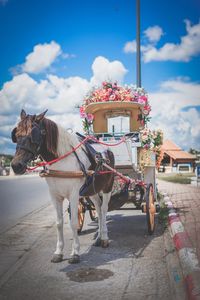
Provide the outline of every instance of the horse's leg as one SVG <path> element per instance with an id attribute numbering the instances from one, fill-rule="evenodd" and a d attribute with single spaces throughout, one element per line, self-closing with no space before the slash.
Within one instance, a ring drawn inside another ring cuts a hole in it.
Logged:
<path id="1" fill-rule="evenodd" d="M 108 233 L 106 221 L 106 217 L 108 209 L 108 204 L 110 200 L 111 194 L 111 192 L 107 193 L 103 193 L 103 200 L 101 208 L 101 223 L 102 221 L 101 228 L 101 246 L 104 248 L 108 247 L 109 245 Z"/>
<path id="2" fill-rule="evenodd" d="M 61 262 L 63 259 L 64 238 L 63 233 L 63 198 L 59 198 L 55 197 L 52 196 L 53 204 L 56 210 L 56 217 L 57 235 L 57 241 L 56 250 L 51 260 L 51 262 L 56 263 Z"/>
<path id="3" fill-rule="evenodd" d="M 94 204 L 98 217 L 98 228 L 97 237 L 95 238 L 95 242 L 92 244 L 95 246 L 101 246 L 101 233 L 102 223 L 102 219 L 101 208 L 102 202 L 99 196 L 100 195 L 95 195 L 89 198 L 91 199 L 91 200 Z"/>
<path id="4" fill-rule="evenodd" d="M 69 263 L 79 263 L 80 261 L 79 250 L 80 252 L 80 244 L 78 236 L 78 230 L 77 232 L 78 226 L 78 211 L 79 193 L 79 187 L 78 189 L 74 189 L 71 194 L 69 199 L 70 203 L 71 215 L 71 220 L 70 220 L 73 237 L 73 243 L 72 247 L 71 258 L 69 259 Z"/>

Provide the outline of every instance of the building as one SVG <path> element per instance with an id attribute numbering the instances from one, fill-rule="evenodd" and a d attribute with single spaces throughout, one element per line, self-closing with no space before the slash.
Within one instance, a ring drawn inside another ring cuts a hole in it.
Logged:
<path id="1" fill-rule="evenodd" d="M 166 172 L 170 173 L 173 172 L 177 173 L 178 172 L 194 172 L 196 156 L 184 151 L 174 143 L 173 142 L 169 140 L 165 140 L 162 145 L 161 148 L 162 158 L 161 165 L 161 169 Z"/>

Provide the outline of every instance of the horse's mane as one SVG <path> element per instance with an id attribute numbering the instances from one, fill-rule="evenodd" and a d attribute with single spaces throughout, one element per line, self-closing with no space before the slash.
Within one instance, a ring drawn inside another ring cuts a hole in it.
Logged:
<path id="1" fill-rule="evenodd" d="M 49 119 L 45 118 L 43 120 L 43 125 L 45 129 L 46 133 L 46 145 L 47 151 L 48 151 L 53 154 L 57 157 L 58 155 L 57 149 L 58 143 L 58 127 L 56 123 Z"/>
<path id="2" fill-rule="evenodd" d="M 26 136 L 30 134 L 32 129 L 32 116 L 28 116 L 28 117 L 20 121 L 17 126 L 16 136 L 18 137 L 21 136 Z"/>
<path id="3" fill-rule="evenodd" d="M 53 121 L 49 119 L 45 118 L 43 120 L 43 125 L 45 129 L 46 133 L 46 147 L 48 158 L 46 155 L 46 160 L 49 160 L 53 158 L 49 156 L 53 155 L 54 157 L 58 157 L 63 155 L 72 150 L 72 147 L 76 147 L 79 143 L 79 141 L 76 135 L 77 134 L 72 134 L 70 133 L 64 128 L 58 125 Z M 85 161 L 86 157 L 83 151 L 80 148 L 76 150 L 76 152 L 82 161 Z"/>

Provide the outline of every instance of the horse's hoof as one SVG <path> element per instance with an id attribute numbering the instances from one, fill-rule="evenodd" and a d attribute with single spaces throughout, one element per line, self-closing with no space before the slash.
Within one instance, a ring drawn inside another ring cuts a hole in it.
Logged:
<path id="1" fill-rule="evenodd" d="M 102 246 L 101 245 L 101 241 L 102 242 L 100 237 L 98 237 L 93 244 L 93 246 L 98 247 Z"/>
<path id="2" fill-rule="evenodd" d="M 67 261 L 71 264 L 75 264 L 80 262 L 80 256 L 78 255 L 74 255 Z"/>
<path id="3" fill-rule="evenodd" d="M 58 263 L 62 261 L 63 259 L 63 254 L 54 254 L 51 260 L 52 263 Z"/>
<path id="4" fill-rule="evenodd" d="M 109 240 L 101 240 L 101 247 L 104 248 L 108 248 L 109 246 Z"/>

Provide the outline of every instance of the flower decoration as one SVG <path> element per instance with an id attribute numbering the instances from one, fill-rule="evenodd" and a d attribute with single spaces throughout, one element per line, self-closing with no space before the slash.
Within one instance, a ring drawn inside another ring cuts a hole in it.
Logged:
<path id="1" fill-rule="evenodd" d="M 155 150 L 157 151 L 162 144 L 163 142 L 163 132 L 160 130 L 154 130 L 152 131 L 148 128 L 146 128 L 141 131 L 141 143 L 143 148 L 148 149 Z"/>
<path id="2" fill-rule="evenodd" d="M 83 122 L 83 129 L 86 134 L 89 134 L 91 130 L 91 125 L 93 124 L 94 116 L 93 114 L 87 114 L 85 111 L 85 107 L 83 106 L 81 107 L 80 108 L 80 117 L 84 119 Z"/>
<path id="3" fill-rule="evenodd" d="M 122 102 L 131 102 L 138 103 L 143 105 L 143 107 L 141 107 L 141 112 L 138 116 L 138 121 L 140 121 L 141 125 L 144 126 L 150 119 L 148 116 L 151 110 L 151 106 L 149 104 L 148 100 L 148 96 L 144 88 L 139 88 L 133 85 L 127 85 L 123 86 L 123 87 L 118 85 L 117 82 L 111 83 L 113 82 L 104 81 L 100 87 L 93 88 L 86 96 L 84 100 L 83 108 L 92 103 L 105 102 L 115 101 Z"/>
<path id="4" fill-rule="evenodd" d="M 161 146 L 163 143 L 163 132 L 160 130 L 155 130 L 151 131 L 150 129 L 146 128 L 145 129 L 141 131 L 141 144 L 143 148 L 147 150 L 154 151 L 156 155 L 156 167 L 159 167 L 160 161 L 160 159 L 162 155 L 161 150 Z"/>

